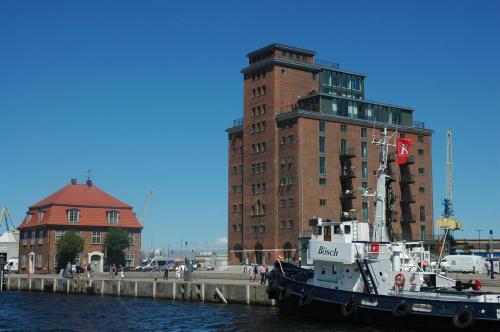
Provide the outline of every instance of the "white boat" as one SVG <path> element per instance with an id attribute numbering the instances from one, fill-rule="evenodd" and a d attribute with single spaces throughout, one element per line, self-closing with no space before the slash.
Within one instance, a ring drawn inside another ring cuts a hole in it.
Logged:
<path id="1" fill-rule="evenodd" d="M 429 269 L 430 256 L 421 243 L 390 240 L 390 225 L 387 221 L 391 206 L 386 199 L 390 190 L 386 175 L 388 149 L 397 145 L 389 143 L 393 136 L 389 137 L 385 128 L 379 139 L 372 142 L 381 146 L 381 158 L 377 173 L 377 189 L 373 194 L 362 188 L 362 194 L 365 198 L 374 197 L 376 204 L 374 224 L 353 220 L 336 222 L 319 218 L 309 220 L 314 232 L 308 246 L 309 257 L 313 262 L 313 269 L 302 268 L 278 260 L 271 275 L 268 290 L 269 298 L 276 299 L 281 311 L 347 320 L 353 322 L 368 321 L 375 325 L 382 324 L 413 326 L 428 325 L 434 327 L 439 324 L 460 329 L 483 327 L 500 331 L 500 293 L 481 292 L 481 283 L 477 280 L 465 283 L 454 280 Z"/>

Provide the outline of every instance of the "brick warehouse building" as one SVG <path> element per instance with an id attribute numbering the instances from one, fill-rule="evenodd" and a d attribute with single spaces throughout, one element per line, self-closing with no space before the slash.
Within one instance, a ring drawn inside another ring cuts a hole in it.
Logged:
<path id="1" fill-rule="evenodd" d="M 92 263 L 95 271 L 102 271 L 105 253 L 103 243 L 108 230 L 112 227 L 118 227 L 128 230 L 132 246 L 125 250 L 125 256 L 128 266 L 135 266 L 140 262 L 142 226 L 137 219 L 132 207 L 111 196 L 98 188 L 89 180 L 84 184 L 78 184 L 74 178 L 71 183 L 39 202 L 29 207 L 27 214 L 19 228 L 20 232 L 19 251 L 19 271 L 28 272 L 28 265 L 33 273 L 57 273 L 56 251 L 58 239 L 68 230 L 72 230 L 80 234 L 84 241 L 84 248 L 77 258 L 76 265 L 82 265 L 84 261 Z"/>
<path id="2" fill-rule="evenodd" d="M 250 63 L 242 71 L 244 78 L 244 103 L 243 118 L 233 121 L 233 126 L 227 130 L 229 141 L 228 246 L 230 263 L 236 264 L 247 257 L 253 262 L 271 262 L 280 254 L 288 260 L 306 259 L 307 240 L 311 233 L 307 221 L 313 217 L 341 220 L 348 211 L 359 220 L 373 221 L 375 211 L 373 199 L 361 199 L 359 187 L 376 188 L 376 177 L 372 175 L 379 165 L 379 147 L 371 144 L 372 134 L 386 126 L 391 134 L 397 126 L 398 136 L 413 139 L 411 154 L 407 164 L 397 165 L 393 154 L 389 156 L 392 185 L 396 200 L 393 217 L 393 229 L 397 238 L 410 239 L 433 239 L 431 145 L 432 131 L 425 128 L 423 123 L 413 121 L 413 109 L 365 100 L 365 75 L 340 69 L 338 64 L 314 59 L 315 52 L 279 44 L 272 44 L 247 54 Z"/>

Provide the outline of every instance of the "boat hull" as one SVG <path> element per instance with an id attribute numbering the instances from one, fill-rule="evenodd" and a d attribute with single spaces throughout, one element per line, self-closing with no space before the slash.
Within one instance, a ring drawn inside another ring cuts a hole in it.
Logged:
<path id="1" fill-rule="evenodd" d="M 488 330 L 500 331 L 500 296 L 497 303 L 433 300 L 410 297 L 360 293 L 326 288 L 308 284 L 304 279 L 310 271 L 285 264 L 285 274 L 276 272 L 271 273 L 268 290 L 270 298 L 277 300 L 280 311 L 285 314 L 297 314 L 322 319 L 370 324 L 374 326 L 387 325 L 393 326 L 398 325 L 417 327 L 433 327 L 440 326 L 445 328 L 464 329 L 476 328 L 483 331 Z"/>

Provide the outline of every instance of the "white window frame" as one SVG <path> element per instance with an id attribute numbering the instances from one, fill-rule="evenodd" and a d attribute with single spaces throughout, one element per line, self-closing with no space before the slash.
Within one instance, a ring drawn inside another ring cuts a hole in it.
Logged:
<path id="1" fill-rule="evenodd" d="M 92 234 L 91 239 L 91 243 L 94 244 L 101 244 L 102 242 L 102 235 L 100 231 L 93 231 Z"/>
<path id="2" fill-rule="evenodd" d="M 39 230 L 38 244 L 43 244 L 44 232 L 44 230 Z"/>
<path id="3" fill-rule="evenodd" d="M 129 241 L 130 245 L 134 245 L 135 243 L 135 239 L 134 235 L 135 233 L 133 232 L 129 232 Z"/>
<path id="4" fill-rule="evenodd" d="M 118 211 L 112 210 L 114 211 L 107 211 L 107 218 L 108 224 L 118 224 L 119 222 L 119 211 Z"/>
<path id="5" fill-rule="evenodd" d="M 67 219 L 69 223 L 76 223 L 80 222 L 80 211 L 77 209 L 71 209 L 67 210 Z"/>
<path id="6" fill-rule="evenodd" d="M 126 265 L 127 267 L 131 267 L 135 266 L 135 254 L 133 253 L 126 253 L 125 256 Z"/>
<path id="7" fill-rule="evenodd" d="M 42 223 L 44 218 L 45 212 L 41 210 L 38 210 L 38 223 Z"/>
<path id="8" fill-rule="evenodd" d="M 30 240 L 31 245 L 34 245 L 35 244 L 36 232 L 35 230 L 32 230 L 31 235 L 31 242 Z"/>
<path id="9" fill-rule="evenodd" d="M 43 265 L 43 256 L 42 254 L 38 254 L 36 259 L 36 263 L 35 266 L 39 268 L 41 268 Z"/>

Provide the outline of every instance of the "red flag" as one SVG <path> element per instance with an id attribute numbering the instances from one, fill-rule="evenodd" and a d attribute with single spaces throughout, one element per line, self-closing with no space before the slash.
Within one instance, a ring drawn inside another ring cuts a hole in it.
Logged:
<path id="1" fill-rule="evenodd" d="M 410 147 L 413 142 L 411 139 L 407 138 L 398 138 L 397 143 L 397 163 L 400 164 L 405 164 L 407 161 L 410 155 Z"/>

